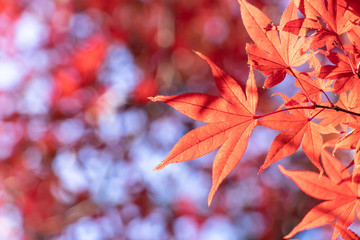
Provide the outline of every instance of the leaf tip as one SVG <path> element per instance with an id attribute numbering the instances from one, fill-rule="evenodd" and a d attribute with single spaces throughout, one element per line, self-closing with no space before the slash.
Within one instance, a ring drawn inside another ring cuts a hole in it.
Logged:
<path id="1" fill-rule="evenodd" d="M 282 238 L 287 239 L 288 239 L 292 237 L 293 235 L 294 234 L 290 234 L 290 233 Z"/>
<path id="2" fill-rule="evenodd" d="M 157 171 L 165 167 L 165 165 L 161 163 L 160 164 L 156 166 L 153 170 L 153 171 Z"/>
<path id="3" fill-rule="evenodd" d="M 278 165 L 278 167 L 281 172 L 282 173 L 283 173 L 287 170 L 281 165 Z"/>
<path id="4" fill-rule="evenodd" d="M 259 175 L 259 173 L 260 175 L 263 171 L 264 170 L 270 165 L 267 165 L 263 164 L 260 168 L 257 174 Z"/>
<path id="5" fill-rule="evenodd" d="M 209 195 L 208 203 L 208 207 L 210 207 L 212 200 L 212 198 L 211 200 Z"/>
<path id="6" fill-rule="evenodd" d="M 201 53 L 197 51 L 193 50 L 193 52 L 203 59 L 207 61 L 209 60 L 206 56 Z"/>
<path id="7" fill-rule="evenodd" d="M 215 186 L 213 183 L 213 185 L 208 196 L 208 207 L 210 207 L 212 201 L 215 193 L 216 192 L 219 185 Z"/>
<path id="8" fill-rule="evenodd" d="M 201 53 L 195 50 L 192 50 L 195 54 L 199 55 L 203 55 Z"/>
<path id="9" fill-rule="evenodd" d="M 213 199 L 215 191 L 214 193 L 213 190 L 211 190 L 208 197 L 208 206 L 209 208 Z"/>

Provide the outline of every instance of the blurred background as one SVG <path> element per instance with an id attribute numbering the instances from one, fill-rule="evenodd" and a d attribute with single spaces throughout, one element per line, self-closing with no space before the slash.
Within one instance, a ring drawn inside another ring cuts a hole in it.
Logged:
<path id="1" fill-rule="evenodd" d="M 249 69 L 244 44 L 250 40 L 241 22 L 239 6 L 236 0 L 40 0 L 0 0 L 0 240 L 78 240 L 115 240 L 119 239 L 150 240 L 174 239 L 229 240 L 282 239 L 318 201 L 311 199 L 300 191 L 290 180 L 282 176 L 275 165 L 258 176 L 257 172 L 276 133 L 260 127 L 255 129 L 245 156 L 239 165 L 220 187 L 211 206 L 207 207 L 207 196 L 211 186 L 211 168 L 215 153 L 184 163 L 171 165 L 155 173 L 151 170 L 164 159 L 172 147 L 185 133 L 201 124 L 181 115 L 163 103 L 149 103 L 147 97 L 158 94 L 171 95 L 187 92 L 201 92 L 218 95 L 208 65 L 191 51 L 196 50 L 206 55 L 244 87 Z M 290 86 L 282 84 L 270 92 L 261 89 L 264 78 L 260 73 L 256 73 L 260 97 L 258 114 L 277 109 L 279 99 L 269 97 L 272 93 Z M 277 23 L 288 1 L 259 0 L 251 1 Z M 307 157 L 301 151 L 280 162 L 290 169 L 315 169 L 306 161 L 297 161 Z M 308 231 L 298 235 L 298 239 L 328 239 L 331 233 L 326 227 Z"/>

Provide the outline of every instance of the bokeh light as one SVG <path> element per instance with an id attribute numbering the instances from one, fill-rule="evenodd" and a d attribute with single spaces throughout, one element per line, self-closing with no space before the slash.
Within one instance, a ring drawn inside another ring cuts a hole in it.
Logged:
<path id="1" fill-rule="evenodd" d="M 136 240 L 198 239 L 202 240 L 281 239 L 316 202 L 302 193 L 273 167 L 258 177 L 257 173 L 275 133 L 260 128 L 255 131 L 243 161 L 221 186 L 211 206 L 207 207 L 207 196 L 211 186 L 211 170 L 214 153 L 189 162 L 169 166 L 154 173 L 153 168 L 162 161 L 178 139 L 199 124 L 163 104 L 148 103 L 147 97 L 158 94 L 171 95 L 187 92 L 201 92 L 218 95 L 208 65 L 191 51 L 198 50 L 209 57 L 244 86 L 248 72 L 245 43 L 250 41 L 241 22 L 239 7 L 237 1 L 183 0 L 174 1 L 146 0 L 32 0 L 12 1 L 0 0 L 0 239 L 15 240 L 66 239 L 85 240 L 131 239 Z M 286 5 L 282 1 L 258 0 L 254 3 L 276 21 Z M 326 227 L 299 235 L 298 239 L 328 239 L 329 234 Z M 262 99 L 260 111 L 267 112 L 277 100 L 270 97 L 271 93 L 258 89 Z M 306 161 L 295 161 L 305 156 L 299 152 L 292 157 L 282 161 L 283 165 L 311 168 Z M 265 78 L 257 73 L 258 87 Z"/>

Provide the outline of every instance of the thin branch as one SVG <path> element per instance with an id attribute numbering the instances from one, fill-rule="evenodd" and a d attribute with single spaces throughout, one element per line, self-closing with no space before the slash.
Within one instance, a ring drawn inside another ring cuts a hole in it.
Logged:
<path id="1" fill-rule="evenodd" d="M 320 109 L 322 110 L 318 111 L 315 115 L 310 118 L 309 117 L 309 121 L 310 121 L 315 118 L 317 118 L 315 117 L 321 113 L 321 112 L 325 110 L 326 109 Z"/>
<path id="2" fill-rule="evenodd" d="M 360 113 L 353 112 L 349 110 L 345 109 L 342 108 L 335 105 L 329 106 L 320 105 L 316 104 L 312 104 L 314 105 L 306 106 L 299 106 L 281 109 L 273 112 L 268 113 L 261 115 L 256 115 L 252 118 L 257 119 L 262 118 L 271 115 L 276 114 L 282 112 L 299 109 L 317 109 L 315 108 L 327 109 L 336 111 L 343 112 L 356 116 L 359 116 L 360 118 Z M 310 119 L 312 119 L 316 117 L 320 112 L 319 112 Z"/>
<path id="3" fill-rule="evenodd" d="M 315 104 L 314 107 L 316 108 L 320 108 L 333 110 L 343 112 L 356 116 L 360 116 L 360 113 L 353 112 L 349 110 L 345 109 L 342 108 L 335 105 L 333 106 L 326 106 Z"/>

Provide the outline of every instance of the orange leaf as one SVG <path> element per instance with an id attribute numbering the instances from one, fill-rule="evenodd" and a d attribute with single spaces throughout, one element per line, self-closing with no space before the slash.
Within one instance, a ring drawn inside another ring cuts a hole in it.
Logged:
<path id="1" fill-rule="evenodd" d="M 326 65 L 320 68 L 319 78 L 326 78 L 332 80 L 336 80 L 334 87 L 334 92 L 341 93 L 355 86 L 358 81 L 358 76 L 352 72 L 356 68 L 356 64 L 354 61 L 353 63 L 349 62 L 349 58 L 343 54 L 338 53 L 334 52 L 325 53 L 328 58 L 334 65 Z"/>
<path id="2" fill-rule="evenodd" d="M 326 201 L 316 206 L 311 210 L 310 210 L 299 224 L 287 235 L 283 238 L 290 238 L 297 233 L 308 229 L 325 225 L 335 221 L 338 216 L 345 210 L 353 205 L 352 201 L 348 199 L 340 199 L 336 201 Z"/>
<path id="3" fill-rule="evenodd" d="M 326 45 L 328 50 L 330 50 L 334 47 L 333 42 L 335 41 L 339 41 L 339 35 L 349 31 L 355 26 L 354 22 L 358 21 L 359 17 L 353 11 L 348 8 L 345 0 L 294 0 L 294 2 L 300 11 L 307 19 L 311 19 L 317 21 L 320 16 L 326 24 L 326 28 L 316 32 L 312 37 L 312 41 L 311 48 L 318 48 Z"/>
<path id="4" fill-rule="evenodd" d="M 306 38 L 303 38 L 286 31 L 268 30 L 268 26 L 272 25 L 271 21 L 262 11 L 243 0 L 239 0 L 241 8 L 241 15 L 246 29 L 255 44 L 247 44 L 246 49 L 249 56 L 249 62 L 253 68 L 261 71 L 266 75 L 270 75 L 264 84 L 264 88 L 270 88 L 283 81 L 287 73 L 291 72 L 290 67 L 300 66 L 312 57 L 311 54 L 303 54 L 308 50 L 309 44 Z M 286 25 L 286 23 L 298 18 L 297 10 L 294 4 L 290 2 L 281 19 L 280 25 Z"/>
<path id="5" fill-rule="evenodd" d="M 334 157 L 324 150 L 322 153 L 322 158 L 325 171 L 328 176 L 320 175 L 312 172 L 304 171 L 290 171 L 285 169 L 279 165 L 279 168 L 282 173 L 290 178 L 306 193 L 312 197 L 326 201 L 321 203 L 308 212 L 304 218 L 285 238 L 290 238 L 299 232 L 308 229 L 321 226 L 327 224 L 331 224 L 336 220 L 336 226 L 342 228 L 347 229 L 349 225 L 353 222 L 356 214 L 360 206 L 360 198 L 357 189 L 359 189 L 359 182 L 355 182 L 351 181 L 350 175 L 347 169 L 344 170 L 344 166 Z M 334 229 L 334 234 L 332 239 L 335 239 L 340 233 L 338 229 Z"/>
<path id="6" fill-rule="evenodd" d="M 276 130 L 288 130 L 281 133 L 276 137 L 271 145 L 264 163 L 260 168 L 259 173 L 272 164 L 277 161 L 294 153 L 300 146 L 301 142 L 302 142 L 303 151 L 309 158 L 314 165 L 322 172 L 322 168 L 319 162 L 320 153 L 323 144 L 323 140 L 321 134 L 338 133 L 336 129 L 331 126 L 325 127 L 318 124 L 312 121 L 312 115 L 310 109 L 298 109 L 295 107 L 289 111 L 291 114 L 278 113 L 273 115 L 266 116 L 259 120 L 259 124 L 263 125 Z M 286 96 L 283 95 L 285 102 L 289 100 Z"/>
<path id="7" fill-rule="evenodd" d="M 359 18 L 353 12 L 348 10 L 347 4 L 345 0 L 294 0 L 294 2 L 302 14 L 303 13 L 308 19 L 318 20 L 318 17 L 320 17 L 324 20 L 327 25 L 327 29 L 331 32 L 335 34 L 339 35 L 348 31 L 355 25 L 351 24 Z"/>
<path id="8" fill-rule="evenodd" d="M 169 164 L 186 161 L 200 157 L 215 150 L 220 147 L 213 164 L 212 187 L 209 194 L 208 204 L 210 204 L 215 193 L 221 183 L 230 173 L 236 166 L 242 157 L 247 147 L 248 141 L 253 129 L 256 125 L 256 120 L 254 116 L 258 99 L 257 89 L 252 69 L 250 72 L 246 87 L 246 96 L 236 81 L 225 73 L 210 60 L 198 52 L 197 54 L 207 61 L 211 68 L 218 89 L 222 97 L 218 97 L 210 95 L 198 93 L 190 93 L 173 96 L 157 96 L 149 99 L 153 101 L 161 101 L 168 104 L 187 116 L 199 121 L 211 123 L 193 130 L 188 133 L 179 140 L 168 155 L 154 170 L 158 170 Z"/>

